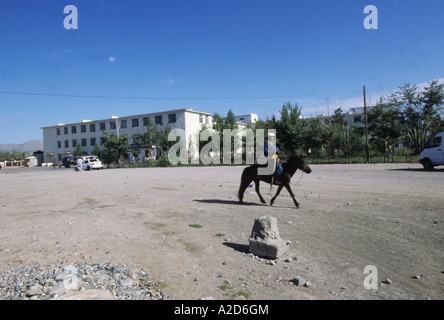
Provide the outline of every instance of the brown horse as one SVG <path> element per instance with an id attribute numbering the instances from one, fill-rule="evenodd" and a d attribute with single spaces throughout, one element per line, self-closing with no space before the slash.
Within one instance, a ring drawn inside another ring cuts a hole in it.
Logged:
<path id="1" fill-rule="evenodd" d="M 243 203 L 243 196 L 246 189 L 253 180 L 255 184 L 255 190 L 259 197 L 262 203 L 266 203 L 259 191 L 259 183 L 262 181 L 271 184 L 273 179 L 273 185 L 278 185 L 278 189 L 275 195 L 270 201 L 270 205 L 272 205 L 284 186 L 288 190 L 293 200 L 296 207 L 298 208 L 299 204 L 296 200 L 290 186 L 291 179 L 297 169 L 299 169 L 308 174 L 311 172 L 311 168 L 305 162 L 302 157 L 297 156 L 288 160 L 287 163 L 282 164 L 283 170 L 282 174 L 272 179 L 273 175 L 258 175 L 258 167 L 266 167 L 259 165 L 252 165 L 244 169 L 242 174 L 240 187 L 238 192 L 239 202 Z"/>

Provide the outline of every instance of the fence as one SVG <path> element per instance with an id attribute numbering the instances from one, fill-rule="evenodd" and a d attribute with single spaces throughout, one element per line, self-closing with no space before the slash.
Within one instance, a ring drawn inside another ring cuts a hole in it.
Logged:
<path id="1" fill-rule="evenodd" d="M 366 159 L 365 155 L 361 156 L 344 156 L 332 158 L 333 157 L 320 157 L 308 156 L 304 158 L 307 163 L 312 164 L 345 164 L 362 163 L 366 163 Z M 407 154 L 401 154 L 399 155 L 392 155 L 388 156 L 384 155 L 369 155 L 369 163 L 415 163 L 419 162 L 419 155 Z"/>

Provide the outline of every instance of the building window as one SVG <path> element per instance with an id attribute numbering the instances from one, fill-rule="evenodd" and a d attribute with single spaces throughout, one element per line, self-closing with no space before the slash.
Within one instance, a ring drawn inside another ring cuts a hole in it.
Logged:
<path id="1" fill-rule="evenodd" d="M 69 146 L 69 142 L 70 141 L 66 140 L 64 141 L 65 147 L 66 148 L 70 147 Z"/>
<path id="2" fill-rule="evenodd" d="M 110 124 L 110 129 L 116 129 L 116 122 L 115 121 L 111 121 Z"/>
<path id="3" fill-rule="evenodd" d="M 168 117 L 168 122 L 171 123 L 175 123 L 176 121 L 176 114 L 169 114 Z"/>
<path id="4" fill-rule="evenodd" d="M 199 119 L 200 124 L 203 124 L 204 123 L 203 119 L 203 115 L 201 115 L 200 114 Z"/>
<path id="5" fill-rule="evenodd" d="M 136 119 L 132 119 L 132 127 L 139 127 L 139 120 L 137 117 Z"/>
<path id="6" fill-rule="evenodd" d="M 80 126 L 81 128 L 81 133 L 85 133 L 86 131 L 86 125 L 82 125 Z"/>
<path id="7" fill-rule="evenodd" d="M 85 147 L 86 145 L 87 147 L 87 139 L 81 139 L 81 146 Z"/>
<path id="8" fill-rule="evenodd" d="M 95 132 L 96 130 L 96 128 L 95 124 L 90 124 L 90 132 Z"/>
<path id="9" fill-rule="evenodd" d="M 90 138 L 90 146 L 95 146 L 96 142 L 96 138 Z"/>
<path id="10" fill-rule="evenodd" d="M 72 134 L 76 134 L 76 130 L 77 132 L 76 127 L 77 126 L 72 126 L 71 128 L 71 132 Z"/>
<path id="11" fill-rule="evenodd" d="M 105 143 L 106 139 L 103 137 L 101 137 L 100 140 L 100 145 L 103 145 Z"/>
<path id="12" fill-rule="evenodd" d="M 127 120 L 122 120 L 121 122 L 121 126 L 119 127 L 123 128 L 127 128 Z"/>
<path id="13" fill-rule="evenodd" d="M 143 120 L 143 126 L 144 126 L 148 125 L 149 117 L 144 117 Z"/>
<path id="14" fill-rule="evenodd" d="M 58 161 L 61 161 L 62 159 L 62 154 L 58 154 Z"/>
<path id="15" fill-rule="evenodd" d="M 61 148 L 61 141 L 57 141 L 57 148 Z"/>
<path id="16" fill-rule="evenodd" d="M 57 128 L 57 135 L 61 135 L 61 131 L 60 128 Z"/>
<path id="17" fill-rule="evenodd" d="M 354 116 L 354 123 L 358 123 L 362 122 L 362 120 L 361 116 Z"/>
<path id="18" fill-rule="evenodd" d="M 77 140 L 75 139 L 73 139 L 72 142 L 72 147 L 75 148 L 77 144 Z"/>
<path id="19" fill-rule="evenodd" d="M 106 123 L 100 123 L 100 131 L 106 130 Z"/>
<path id="20" fill-rule="evenodd" d="M 64 133 L 65 135 L 68 134 L 68 127 L 64 127 Z"/>
<path id="21" fill-rule="evenodd" d="M 163 123 L 161 114 L 160 116 L 155 116 L 155 124 L 160 125 L 164 124 Z"/>

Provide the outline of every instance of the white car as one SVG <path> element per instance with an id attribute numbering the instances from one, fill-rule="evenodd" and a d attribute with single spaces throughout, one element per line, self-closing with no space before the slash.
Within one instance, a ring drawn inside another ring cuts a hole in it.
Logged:
<path id="1" fill-rule="evenodd" d="M 432 140 L 428 143 L 423 151 L 420 156 L 420 162 L 424 167 L 424 169 L 428 170 L 433 169 L 433 166 L 444 165 L 444 132 L 439 132 L 441 133 L 436 134 Z"/>
<path id="2" fill-rule="evenodd" d="M 82 170 L 86 170 L 88 171 L 94 169 L 99 170 L 103 169 L 103 165 L 101 161 L 99 160 L 97 156 L 82 156 L 83 163 L 82 166 Z M 79 171 L 78 165 L 77 164 L 74 168 L 75 171 Z"/>

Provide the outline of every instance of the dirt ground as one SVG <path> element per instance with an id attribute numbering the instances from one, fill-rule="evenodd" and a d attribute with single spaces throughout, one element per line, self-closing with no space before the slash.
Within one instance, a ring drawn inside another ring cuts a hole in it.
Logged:
<path id="1" fill-rule="evenodd" d="M 273 206 L 261 204 L 252 187 L 246 190 L 243 206 L 237 203 L 237 192 L 243 167 L 199 167 L 116 169 L 79 173 L 63 168 L 5 168 L 0 171 L 0 271 L 28 265 L 68 264 L 83 260 L 100 261 L 105 260 L 137 269 L 142 268 L 162 283 L 162 290 L 177 299 L 249 299 L 272 300 L 307 299 L 444 299 L 444 169 L 438 168 L 430 172 L 424 171 L 419 164 L 372 164 L 368 165 L 312 165 L 312 173 L 308 175 L 296 171 L 291 186 L 301 206 L 296 210 L 287 191 L 283 190 Z M 277 219 L 280 237 L 291 242 L 290 254 L 273 262 L 249 255 L 248 242 L 255 218 L 270 215 Z M 363 285 L 370 275 L 377 276 L 377 289 L 368 289 Z M 308 287 L 294 285 L 291 280 L 299 275 L 312 284 Z M 269 186 L 261 183 L 261 193 L 268 202 L 271 198 Z M 364 273 L 365 266 L 374 266 L 377 272 Z M 202 228 L 189 227 L 193 224 L 201 224 Z"/>

